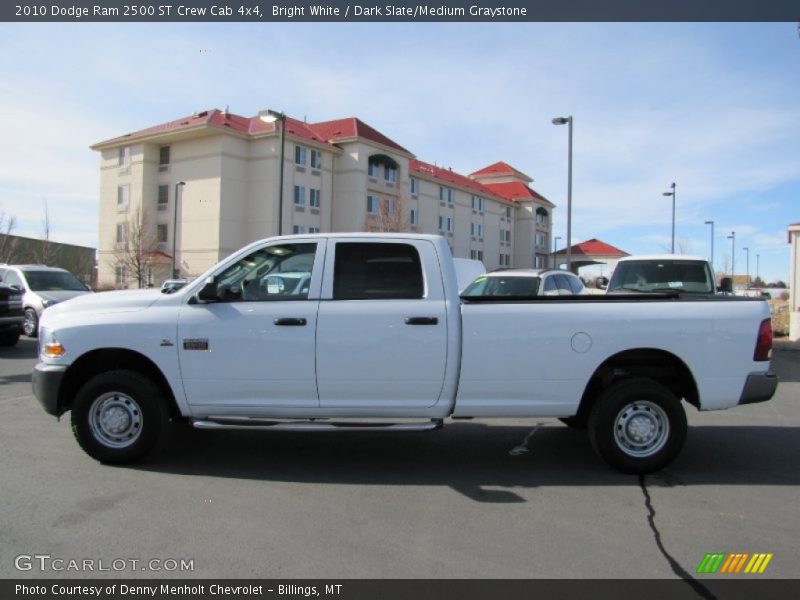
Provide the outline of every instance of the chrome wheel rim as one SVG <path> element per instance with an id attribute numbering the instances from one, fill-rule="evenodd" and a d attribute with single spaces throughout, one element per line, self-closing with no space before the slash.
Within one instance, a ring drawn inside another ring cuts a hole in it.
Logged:
<path id="1" fill-rule="evenodd" d="M 652 456 L 663 448 L 669 437 L 669 420 L 664 410 L 655 403 L 648 401 L 635 401 L 625 406 L 617 415 L 614 425 L 614 438 L 617 445 L 624 453 L 632 457 L 641 458 Z"/>
<path id="2" fill-rule="evenodd" d="M 36 320 L 37 320 L 35 312 L 29 310 L 25 310 L 24 317 L 23 330 L 26 336 L 31 336 L 35 333 L 36 329 Z"/>
<path id="3" fill-rule="evenodd" d="M 143 420 L 140 407 L 134 399 L 119 392 L 109 392 L 99 397 L 93 402 L 89 412 L 89 424 L 95 438 L 103 445 L 110 448 L 124 448 L 134 444 L 141 434 Z"/>

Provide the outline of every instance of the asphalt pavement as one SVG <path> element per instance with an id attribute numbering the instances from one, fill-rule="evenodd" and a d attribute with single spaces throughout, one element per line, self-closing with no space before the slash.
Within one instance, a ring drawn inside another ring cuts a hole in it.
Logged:
<path id="1" fill-rule="evenodd" d="M 694 578 L 699 581 L 727 576 L 695 573 L 707 552 L 773 553 L 762 578 L 798 577 L 800 548 L 800 347 L 778 342 L 772 365 L 781 377 L 776 397 L 770 402 L 705 414 L 688 407 L 689 437 L 681 456 L 665 471 L 642 478 L 613 472 L 595 456 L 585 435 L 551 419 L 458 421 L 430 433 L 277 433 L 179 430 L 156 460 L 132 467 L 105 467 L 86 456 L 73 439 L 68 417 L 59 421 L 45 414 L 31 393 L 30 372 L 35 362 L 36 341 L 23 338 L 16 348 L 0 351 L 0 577 L 69 577 L 450 578 Z M 70 570 L 71 561 L 86 561 L 110 571 Z M 192 570 L 171 569 L 190 560 Z"/>

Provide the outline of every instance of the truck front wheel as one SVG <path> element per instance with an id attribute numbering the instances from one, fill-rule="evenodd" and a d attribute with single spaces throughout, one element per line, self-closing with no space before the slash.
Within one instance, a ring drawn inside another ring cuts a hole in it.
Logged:
<path id="1" fill-rule="evenodd" d="M 680 401 L 669 389 L 651 379 L 628 379 L 611 385 L 603 392 L 594 405 L 589 420 L 589 436 L 594 449 L 609 465 L 623 472 L 641 474 L 657 471 L 669 464 L 683 447 L 687 433 L 686 416 Z"/>
<path id="2" fill-rule="evenodd" d="M 152 381 L 138 372 L 125 370 L 115 370 L 97 375 L 88 381 L 79 391 L 74 400 L 71 416 L 72 429 L 76 439 L 85 452 L 100 462 L 111 464 L 122 464 L 138 461 L 154 450 L 161 438 L 165 435 L 169 420 L 168 410 L 162 393 Z"/>

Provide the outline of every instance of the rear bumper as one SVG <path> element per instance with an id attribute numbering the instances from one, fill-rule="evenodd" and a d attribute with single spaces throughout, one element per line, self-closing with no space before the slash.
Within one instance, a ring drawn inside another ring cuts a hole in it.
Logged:
<path id="1" fill-rule="evenodd" d="M 776 390 L 778 382 L 777 374 L 770 372 L 764 373 L 753 373 L 749 374 L 746 381 L 741 395 L 739 400 L 739 404 L 746 404 L 762 402 L 766 401 L 772 398 Z"/>
<path id="2" fill-rule="evenodd" d="M 32 376 L 32 382 L 33 392 L 47 413 L 56 416 L 60 416 L 64 412 L 61 407 L 59 401 L 59 393 L 64 374 L 67 368 L 66 366 L 38 363 L 34 368 Z"/>

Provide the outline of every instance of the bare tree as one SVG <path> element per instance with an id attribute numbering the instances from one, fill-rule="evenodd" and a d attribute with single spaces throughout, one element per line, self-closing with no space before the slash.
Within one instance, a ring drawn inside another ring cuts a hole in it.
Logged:
<path id="1" fill-rule="evenodd" d="M 16 216 L 10 215 L 6 215 L 5 211 L 0 211 L 0 263 L 12 263 L 14 258 L 17 243 L 17 239 L 11 236 L 16 226 Z"/>
<path id="2" fill-rule="evenodd" d="M 680 254 L 692 254 L 692 244 L 690 239 L 684 237 L 676 240 L 676 252 Z"/>
<path id="3" fill-rule="evenodd" d="M 58 248 L 50 242 L 50 237 L 52 230 L 47 200 L 44 200 L 44 211 L 42 225 L 42 238 L 39 247 L 36 251 L 36 262 L 45 265 L 52 265 L 56 260 L 58 252 Z"/>
<path id="4" fill-rule="evenodd" d="M 410 218 L 406 200 L 401 194 L 397 196 L 390 196 L 381 198 L 380 200 L 377 214 L 368 214 L 366 220 L 365 227 L 366 231 L 375 232 L 405 232 L 410 231 Z"/>
<path id="5" fill-rule="evenodd" d="M 146 287 L 150 270 L 153 264 L 153 255 L 157 248 L 157 236 L 155 228 L 150 221 L 148 214 L 142 211 L 141 207 L 137 207 L 122 226 L 122 238 L 117 241 L 118 248 L 113 259 L 115 268 L 123 268 L 125 272 L 135 280 L 139 288 Z"/>

